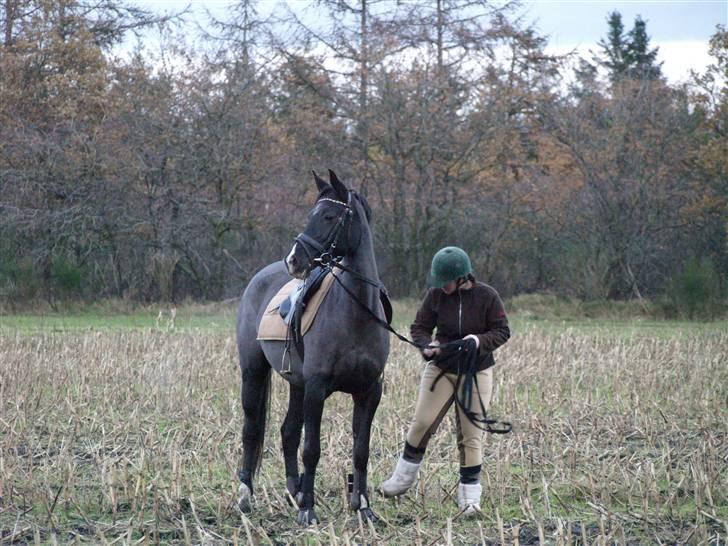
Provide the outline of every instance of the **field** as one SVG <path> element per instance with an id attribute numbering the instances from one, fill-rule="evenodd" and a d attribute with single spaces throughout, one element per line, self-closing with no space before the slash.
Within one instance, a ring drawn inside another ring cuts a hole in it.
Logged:
<path id="1" fill-rule="evenodd" d="M 398 501 L 386 500 L 374 490 L 369 498 L 382 520 L 372 525 L 359 521 L 346 508 L 345 482 L 351 465 L 350 399 L 335 393 L 326 404 L 317 488 L 317 509 L 322 524 L 305 530 L 295 525 L 295 509 L 286 503 L 279 431 L 288 394 L 284 382 L 275 376 L 264 460 L 257 481 L 257 511 L 242 517 L 235 508 L 241 420 L 232 306 L 216 306 L 129 315 L 20 316 L 0 317 L 0 543 L 185 544 L 533 544 L 726 544 L 728 530 L 728 324 L 600 320 L 569 321 L 514 315 L 512 340 L 497 354 L 496 387 L 492 413 L 515 424 L 512 435 L 488 437 L 483 476 L 483 516 L 473 520 L 460 519 L 455 501 L 457 472 L 454 419 L 446 418 L 430 445 L 417 487 Z M 421 360 L 409 347 L 394 341 L 385 377 L 385 394 L 375 420 L 371 444 L 370 481 L 374 489 L 392 470 L 413 410 Z M 414 310 L 411 304 L 399 304 L 397 326 L 403 328 Z"/>

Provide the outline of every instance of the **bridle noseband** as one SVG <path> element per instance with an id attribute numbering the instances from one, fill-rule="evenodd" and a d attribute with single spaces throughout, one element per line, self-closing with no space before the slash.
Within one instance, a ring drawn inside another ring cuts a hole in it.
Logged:
<path id="1" fill-rule="evenodd" d="M 350 231 L 353 216 L 352 197 L 354 192 L 349 190 L 346 203 L 341 201 L 326 197 L 321 198 L 316 202 L 327 201 L 344 207 L 336 222 L 327 235 L 323 244 L 318 242 L 312 237 L 303 232 L 298 234 L 295 238 L 295 242 L 300 243 L 309 261 L 306 271 L 306 276 L 315 267 L 319 265 L 328 265 L 334 261 L 336 249 L 340 242 L 340 237 L 342 232 L 347 224 L 347 232 Z"/>

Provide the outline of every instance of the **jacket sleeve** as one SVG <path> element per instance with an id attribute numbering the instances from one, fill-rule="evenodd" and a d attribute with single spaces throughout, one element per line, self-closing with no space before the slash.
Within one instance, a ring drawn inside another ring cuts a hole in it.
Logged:
<path id="1" fill-rule="evenodd" d="M 410 333 L 413 340 L 417 343 L 422 345 L 426 345 L 432 343 L 432 335 L 437 323 L 437 314 L 434 303 L 434 290 L 429 290 L 425 298 L 417 312 L 414 322 L 410 325 Z"/>
<path id="2" fill-rule="evenodd" d="M 504 306 L 502 300 L 496 292 L 486 311 L 486 331 L 478 336 L 480 342 L 479 347 L 479 354 L 486 354 L 492 352 L 505 343 L 510 337 L 510 329 Z"/>

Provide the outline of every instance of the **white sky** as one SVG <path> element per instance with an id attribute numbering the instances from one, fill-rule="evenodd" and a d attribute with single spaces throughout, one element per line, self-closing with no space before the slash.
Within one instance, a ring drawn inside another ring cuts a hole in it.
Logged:
<path id="1" fill-rule="evenodd" d="M 647 21 L 647 30 L 653 46 L 659 47 L 658 59 L 663 62 L 663 73 L 673 83 L 688 80 L 690 69 L 702 71 L 711 60 L 708 54 L 708 40 L 715 31 L 718 24 L 728 25 L 728 0 L 523 0 L 522 14 L 526 22 L 534 24 L 538 30 L 549 38 L 548 52 L 562 53 L 576 49 L 582 57 L 591 58 L 590 51 L 598 51 L 598 41 L 607 34 L 607 15 L 614 10 L 620 11 L 626 32 L 631 29 L 636 15 Z M 194 29 L 194 20 L 204 25 L 206 20 L 205 9 L 224 20 L 231 0 L 136 0 L 135 5 L 158 12 L 180 11 L 189 5 L 191 12 L 187 19 L 189 27 Z M 257 10 L 262 14 L 270 13 L 281 4 L 281 0 L 258 0 Z M 311 6 L 312 2 L 305 0 L 287 0 L 288 6 L 298 13 Z"/>

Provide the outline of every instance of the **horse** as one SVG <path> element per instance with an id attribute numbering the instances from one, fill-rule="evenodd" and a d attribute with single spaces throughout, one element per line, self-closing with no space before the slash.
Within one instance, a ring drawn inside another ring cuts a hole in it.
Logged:
<path id="1" fill-rule="evenodd" d="M 303 232 L 296 237 L 292 249 L 284 260 L 266 266 L 251 279 L 242 296 L 237 316 L 237 344 L 242 382 L 241 395 L 244 418 L 242 437 L 243 459 L 239 473 L 239 508 L 246 512 L 253 508 L 253 479 L 261 462 L 272 370 L 280 374 L 289 384 L 289 403 L 281 431 L 287 490 L 298 505 L 298 524 L 308 525 L 318 521 L 314 508 L 314 483 L 320 455 L 320 430 L 325 399 L 334 392 L 350 393 L 353 403 L 353 481 L 351 485 L 350 508 L 369 520 L 376 517 L 370 506 L 367 491 L 367 469 L 372 422 L 381 398 L 383 373 L 389 352 L 389 333 L 376 325 L 385 317 L 379 294 L 383 288 L 377 270 L 371 228 L 371 210 L 365 198 L 344 185 L 330 169 L 328 183 L 313 172 L 319 192 Z M 304 278 L 316 264 L 333 265 L 337 277 L 322 303 L 311 327 L 303 338 L 303 356 L 286 346 L 284 341 L 257 341 L 257 328 L 267 304 L 282 286 L 294 278 Z M 304 472 L 299 477 L 298 456 L 302 427 L 306 429 L 302 457 Z"/>

